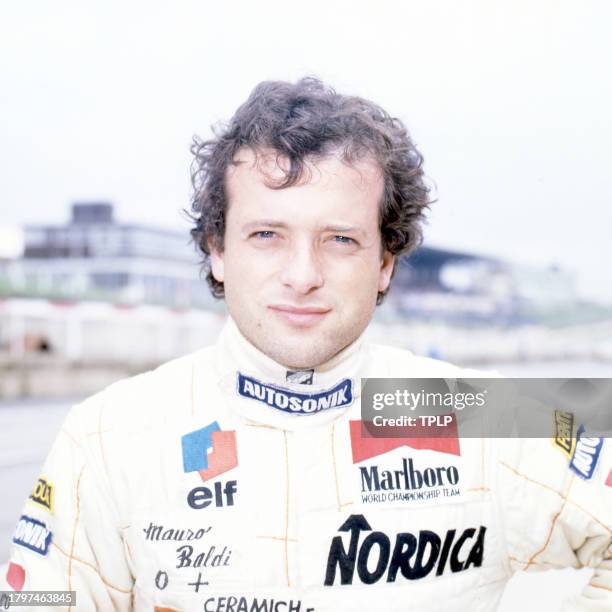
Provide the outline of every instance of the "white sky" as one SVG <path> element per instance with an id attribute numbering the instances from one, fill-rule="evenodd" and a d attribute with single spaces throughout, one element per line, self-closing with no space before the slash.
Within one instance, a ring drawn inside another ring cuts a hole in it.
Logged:
<path id="1" fill-rule="evenodd" d="M 556 263 L 576 274 L 583 292 L 593 298 L 612 299 L 612 171 L 612 78 L 612 3 L 602 0 L 520 0 L 349 1 L 317 0 L 299 4 L 284 1 L 182 2 L 78 1 L 3 3 L 0 16 L 0 225 L 66 221 L 72 200 L 111 199 L 121 220 L 188 228 L 179 211 L 189 202 L 189 146 L 193 133 L 207 134 L 210 123 L 230 116 L 258 81 L 271 78 L 294 79 L 306 74 L 318 75 L 341 91 L 371 98 L 405 121 L 425 157 L 425 171 L 436 182 L 438 202 L 433 205 L 425 240 L 431 245 L 469 250 L 537 265 Z"/>

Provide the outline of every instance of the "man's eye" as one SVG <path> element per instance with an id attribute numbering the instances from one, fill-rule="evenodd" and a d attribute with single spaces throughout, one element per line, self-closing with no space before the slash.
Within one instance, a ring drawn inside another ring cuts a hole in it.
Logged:
<path id="1" fill-rule="evenodd" d="M 352 238 L 345 236 L 339 235 L 335 235 L 334 237 L 333 235 L 333 240 L 338 243 L 345 244 L 354 244 L 355 240 Z"/>
<path id="2" fill-rule="evenodd" d="M 251 236 L 252 237 L 264 239 L 270 239 L 275 237 L 275 232 L 267 230 L 261 230 L 263 231 L 258 231 L 253 233 Z"/>

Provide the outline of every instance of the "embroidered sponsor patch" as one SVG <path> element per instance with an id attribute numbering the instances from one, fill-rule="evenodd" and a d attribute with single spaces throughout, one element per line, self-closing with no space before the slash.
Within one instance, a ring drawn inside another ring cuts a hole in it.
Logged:
<path id="1" fill-rule="evenodd" d="M 353 463 L 357 463 L 389 452 L 397 448 L 408 447 L 420 450 L 433 450 L 438 452 L 456 455 L 460 455 L 460 448 L 456 421 L 446 428 L 444 437 L 409 436 L 399 437 L 371 437 L 364 431 L 363 420 L 350 420 L 350 433 Z M 450 433 L 455 435 L 448 435 Z"/>
<path id="2" fill-rule="evenodd" d="M 48 552 L 52 537 L 52 533 L 45 523 L 25 515 L 22 515 L 18 523 L 12 540 L 15 544 L 28 549 L 44 557 Z"/>
<path id="3" fill-rule="evenodd" d="M 352 379 L 346 379 L 330 389 L 314 393 L 298 393 L 290 389 L 267 384 L 242 374 L 238 372 L 238 393 L 243 397 L 255 400 L 281 411 L 293 414 L 313 414 L 324 410 L 349 406 L 353 401 Z"/>
<path id="4" fill-rule="evenodd" d="M 481 567 L 484 559 L 486 526 L 478 525 L 461 530 L 456 528 L 438 532 L 426 530 L 388 534 L 382 531 L 374 531 L 370 523 L 363 514 L 352 514 L 338 529 L 338 534 L 331 539 L 324 581 L 325 586 L 358 584 L 371 585 L 378 582 L 387 583 L 421 580 L 431 575 L 437 577 Z"/>
<path id="5" fill-rule="evenodd" d="M 462 476 L 462 465 L 456 422 L 452 424 L 454 435 L 439 438 L 427 437 L 378 438 L 368 437 L 362 421 L 349 421 L 354 470 L 353 481 L 353 501 L 364 506 L 405 507 L 420 505 L 437 505 L 444 503 L 456 502 L 462 494 L 463 487 Z"/>
<path id="6" fill-rule="evenodd" d="M 585 429 L 582 424 L 578 430 L 575 448 L 570 463 L 570 467 L 577 475 L 586 480 L 591 479 L 595 472 L 604 441 L 602 437 L 589 437 L 585 435 Z"/>
<path id="7" fill-rule="evenodd" d="M 10 562 L 8 566 L 6 577 L 7 582 L 11 588 L 15 591 L 21 591 L 25 582 L 26 575 L 25 570 L 21 565 L 11 562 Z"/>
<path id="8" fill-rule="evenodd" d="M 309 370 L 290 371 L 289 369 L 286 373 L 286 378 L 287 382 L 295 383 L 300 384 L 312 384 L 313 381 L 314 369 L 307 369 Z"/>
<path id="9" fill-rule="evenodd" d="M 315 612 L 315 608 L 307 605 L 300 599 L 265 598 L 237 593 L 219 597 L 215 596 L 207 597 L 204 601 L 204 611 L 211 611 L 220 612 L 225 610 L 230 611 L 236 610 L 236 612 L 275 611 Z"/>
<path id="10" fill-rule="evenodd" d="M 554 445 L 566 455 L 568 459 L 571 458 L 575 448 L 576 441 L 575 422 L 574 416 L 571 412 L 554 411 L 554 428 L 555 434 L 553 438 Z"/>
<path id="11" fill-rule="evenodd" d="M 236 494 L 238 489 L 236 480 L 231 480 L 227 481 L 216 481 L 213 486 L 209 487 L 200 486 L 193 489 L 187 494 L 187 503 L 193 510 L 198 510 L 210 507 L 213 508 L 221 508 L 229 506 L 234 506 Z"/>
<path id="12" fill-rule="evenodd" d="M 54 489 L 53 485 L 41 476 L 37 481 L 29 498 L 33 503 L 47 510 L 48 512 L 53 513 L 53 505 Z"/>
<path id="13" fill-rule="evenodd" d="M 222 431 L 216 421 L 205 427 L 182 436 L 181 441 L 184 472 L 198 472 L 204 482 L 237 467 L 238 463 L 235 431 Z"/>

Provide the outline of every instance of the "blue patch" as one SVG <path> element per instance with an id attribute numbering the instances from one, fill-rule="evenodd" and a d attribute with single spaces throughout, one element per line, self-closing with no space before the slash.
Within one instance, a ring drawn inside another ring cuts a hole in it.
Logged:
<path id="1" fill-rule="evenodd" d="M 266 384 L 253 378 L 238 373 L 238 393 L 243 397 L 261 402 L 271 407 L 287 413 L 303 415 L 316 413 L 332 408 L 341 408 L 353 404 L 352 379 L 346 379 L 328 390 L 315 393 L 297 393 L 293 390 L 277 386 Z"/>
<path id="2" fill-rule="evenodd" d="M 19 520 L 12 541 L 16 544 L 32 551 L 42 556 L 46 556 L 52 539 L 52 533 L 45 523 L 22 514 Z"/>
<path id="3" fill-rule="evenodd" d="M 213 448 L 212 437 L 212 433 L 221 430 L 216 421 L 203 428 L 182 436 L 181 440 L 184 472 L 189 472 L 208 469 L 208 450 Z"/>
<path id="4" fill-rule="evenodd" d="M 570 467 L 577 475 L 586 480 L 591 479 L 596 469 L 603 444 L 603 437 L 589 437 L 584 435 L 585 429 L 582 424 L 577 431 L 576 445 L 570 463 Z"/>

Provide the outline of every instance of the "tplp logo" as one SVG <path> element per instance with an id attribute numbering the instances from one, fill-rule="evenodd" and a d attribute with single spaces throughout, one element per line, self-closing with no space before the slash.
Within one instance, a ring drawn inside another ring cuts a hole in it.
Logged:
<path id="1" fill-rule="evenodd" d="M 197 471 L 203 481 L 209 480 L 234 468 L 238 465 L 235 431 L 222 431 L 216 421 L 205 427 L 182 436 L 181 441 L 184 473 Z"/>

